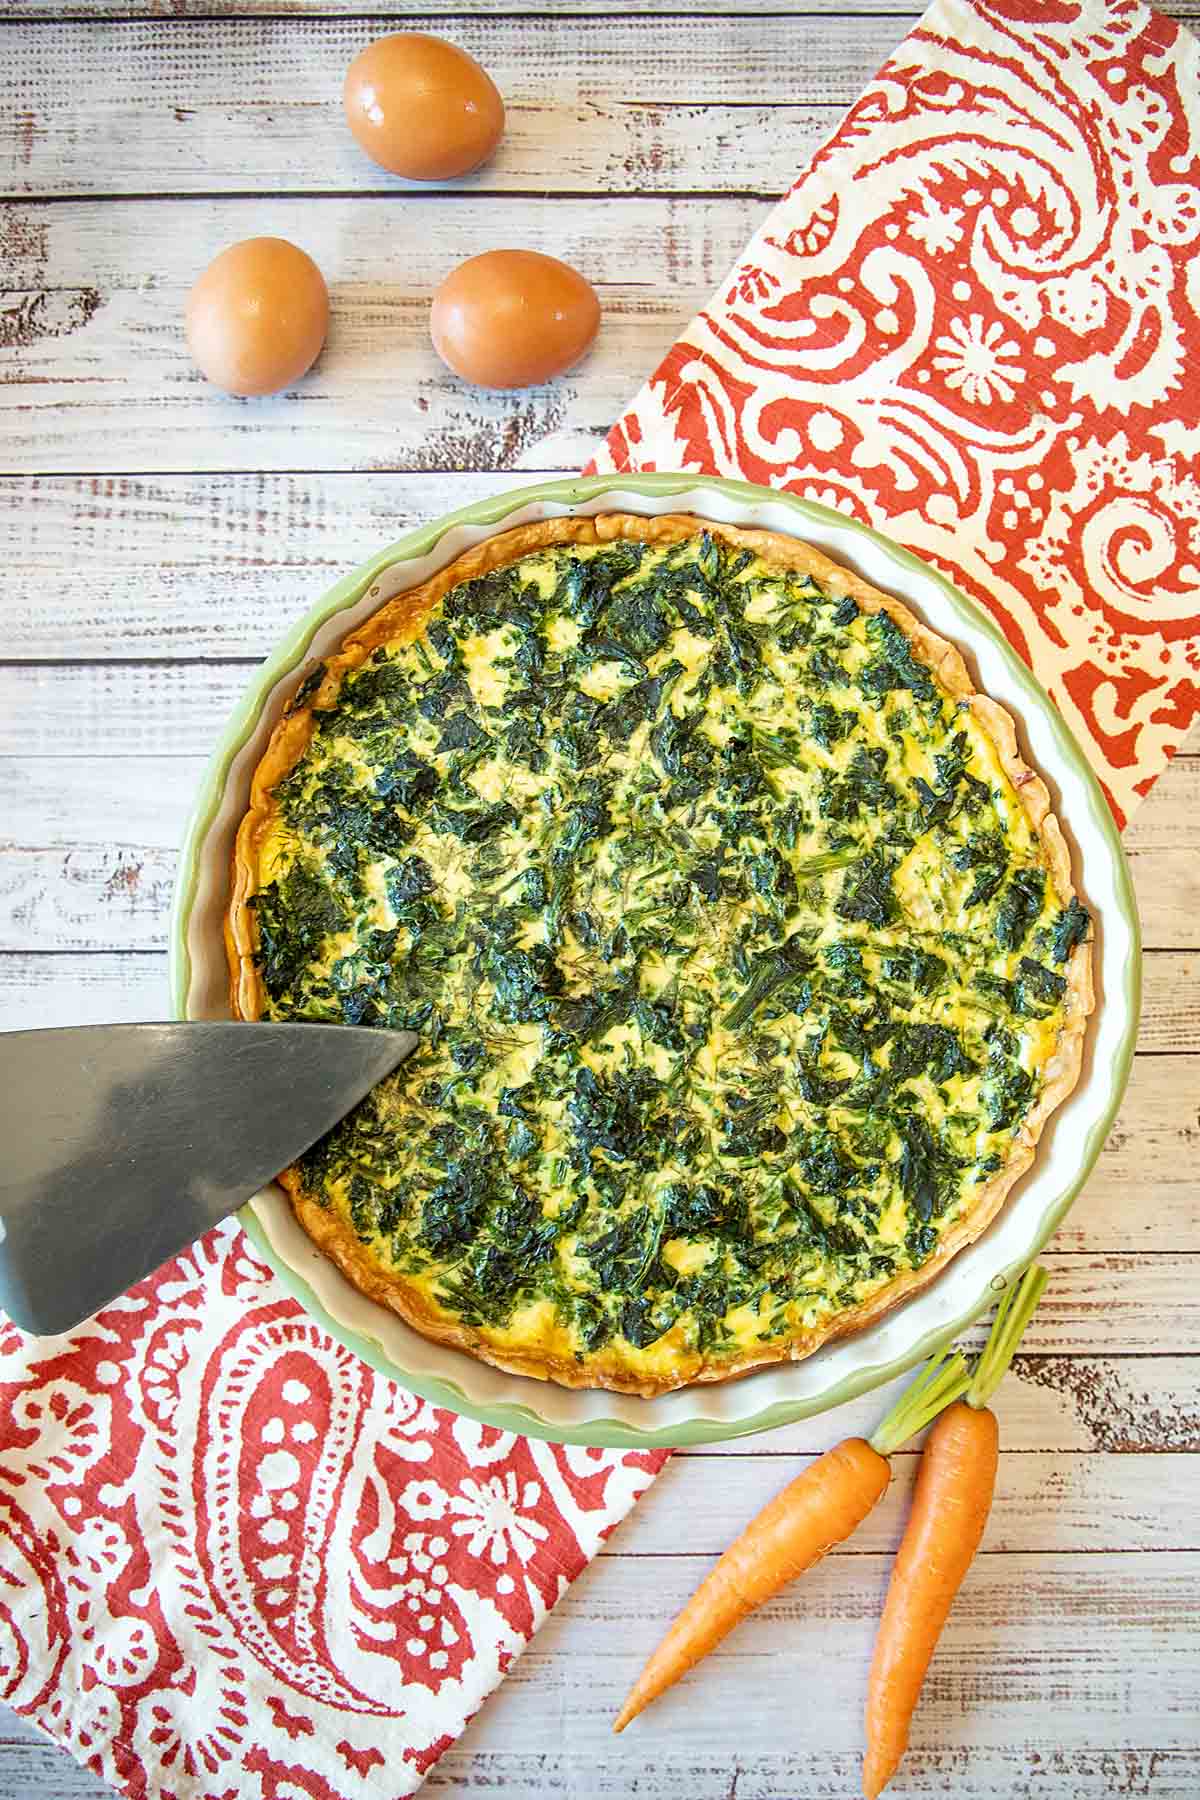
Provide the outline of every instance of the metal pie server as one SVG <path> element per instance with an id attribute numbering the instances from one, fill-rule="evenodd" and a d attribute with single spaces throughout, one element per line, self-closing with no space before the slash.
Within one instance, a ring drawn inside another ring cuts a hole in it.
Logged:
<path id="1" fill-rule="evenodd" d="M 419 1041 L 413 1034 L 339 1025 L 198 1022 L 94 1026 L 0 1034 L 0 1306 L 20 1327 L 39 1335 L 58 1334 L 79 1323 L 233 1211 L 324 1134 L 407 1056 Z"/>

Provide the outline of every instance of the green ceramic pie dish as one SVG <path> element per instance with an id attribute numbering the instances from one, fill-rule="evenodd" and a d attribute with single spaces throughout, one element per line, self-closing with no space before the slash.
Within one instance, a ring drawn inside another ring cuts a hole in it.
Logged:
<path id="1" fill-rule="evenodd" d="M 563 479 L 491 497 L 412 532 L 351 572 L 324 595 L 259 669 L 222 733 L 197 795 L 180 858 L 170 938 L 172 1003 L 178 1018 L 229 1017 L 223 926 L 234 832 L 247 806 L 251 774 L 301 672 L 393 594 L 414 585 L 493 532 L 544 517 L 624 509 L 644 514 L 687 510 L 727 524 L 763 527 L 800 537 L 897 597 L 964 652 L 979 687 L 1013 713 L 1028 760 L 1046 777 L 1072 852 L 1076 882 L 1096 922 L 1095 972 L 1097 1000 L 1078 1086 L 1046 1126 L 1036 1161 L 989 1229 L 924 1289 L 868 1327 L 793 1365 L 776 1365 L 732 1382 L 687 1388 L 650 1400 L 593 1390 L 575 1390 L 500 1371 L 423 1337 L 351 1286 L 299 1228 L 282 1189 L 268 1187 L 242 1210 L 240 1222 L 287 1289 L 334 1337 L 417 1395 L 492 1426 L 567 1443 L 636 1448 L 696 1445 L 770 1429 L 829 1409 L 895 1377 L 946 1343 L 992 1304 L 999 1289 L 1046 1245 L 1087 1178 L 1114 1119 L 1131 1066 L 1139 1012 L 1141 960 L 1136 908 L 1120 840 L 1101 789 L 1057 710 L 988 616 L 930 567 L 870 529 L 830 509 L 747 484 L 699 476 L 659 475 Z"/>

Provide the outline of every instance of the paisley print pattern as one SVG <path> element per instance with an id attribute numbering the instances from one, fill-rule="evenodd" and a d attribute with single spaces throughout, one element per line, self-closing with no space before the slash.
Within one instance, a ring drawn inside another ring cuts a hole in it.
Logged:
<path id="1" fill-rule="evenodd" d="M 0 1697 L 35 1720 L 97 1774 L 132 1795 L 177 1800 L 366 1800 L 415 1790 L 665 1458 L 544 1445 L 466 1421 L 419 1400 L 371 1370 L 300 1311 L 231 1223 L 200 1242 L 73 1334 L 34 1345 L 0 1319 Z"/>
<path id="2" fill-rule="evenodd" d="M 1103 778 L 1119 819 L 1149 787 L 1200 707 L 1200 51 L 1188 34 L 1131 0 L 939 0 L 851 112 L 612 433 L 601 465 L 729 473 L 795 491 L 882 527 L 942 568 L 991 612 L 1053 693 Z M 302 1314 L 231 1226 L 214 1233 L 68 1338 L 33 1345 L 0 1318 L 0 1695 L 134 1800 L 383 1800 L 415 1790 L 665 1458 L 535 1444 L 440 1412 L 370 1371 Z"/>
<path id="3" fill-rule="evenodd" d="M 1135 0 L 939 0 L 859 100 L 612 432 L 597 468 L 693 470 L 740 477 L 832 505 L 881 529 L 931 562 L 991 612 L 1052 695 L 1086 751 L 1122 824 L 1200 712 L 1200 41 Z"/>

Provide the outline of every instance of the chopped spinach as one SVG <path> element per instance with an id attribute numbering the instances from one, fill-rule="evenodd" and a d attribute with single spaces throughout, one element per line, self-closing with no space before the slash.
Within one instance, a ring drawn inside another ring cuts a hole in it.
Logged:
<path id="1" fill-rule="evenodd" d="M 254 901 L 256 954 L 268 1014 L 414 1028 L 421 1050 L 300 1162 L 304 1186 L 401 1277 L 424 1275 L 439 1305 L 472 1329 L 500 1328 L 533 1296 L 548 1301 L 581 1356 L 615 1340 L 644 1349 L 670 1331 L 705 1353 L 744 1348 L 745 1319 L 763 1342 L 858 1299 L 936 1252 L 942 1220 L 1003 1160 L 996 1144 L 1021 1124 L 1038 1092 L 1023 1021 L 1053 1019 L 1065 1001 L 1064 964 L 1091 924 L 1077 900 L 1060 907 L 1041 869 L 1023 867 L 992 789 L 972 774 L 969 730 L 894 622 L 799 576 L 780 575 L 711 532 L 673 545 L 609 542 L 551 548 L 452 588 L 419 640 L 384 645 L 341 679 L 336 701 L 314 711 L 312 740 L 275 792 L 288 847 Z M 950 869 L 969 923 L 930 931 L 912 893 Z M 498 680 L 486 705 L 475 673 L 484 639 Z M 897 1193 L 908 1215 L 898 1241 L 879 1235 Z M 326 676 L 316 668 L 293 704 L 311 701 Z"/>
<path id="2" fill-rule="evenodd" d="M 937 696 L 932 676 L 928 668 L 914 657 L 909 640 L 886 612 L 880 610 L 870 616 L 867 627 L 876 649 L 875 659 L 865 666 L 858 678 L 859 685 L 868 697 L 879 698 L 897 688 L 908 689 L 917 699 L 933 701 Z"/>
<path id="3" fill-rule="evenodd" d="M 950 863 L 958 872 L 973 872 L 973 883 L 966 897 L 966 905 L 970 907 L 990 901 L 999 890 L 1007 872 L 1009 857 L 1003 833 L 998 830 L 982 830 L 971 833 L 966 842 L 950 854 Z"/>
<path id="4" fill-rule="evenodd" d="M 1063 999 L 1067 989 L 1066 979 L 1028 957 L 1022 957 L 1018 964 L 1019 979 L 1018 984 L 1019 1006 L 1022 1011 L 1030 1010 L 1028 1002 L 1030 997 L 1052 1009 Z"/>
<path id="5" fill-rule="evenodd" d="M 960 1165 L 958 1160 L 935 1136 L 928 1122 L 917 1113 L 905 1113 L 897 1116 L 896 1127 L 900 1143 L 899 1176 L 902 1189 L 918 1219 L 927 1222 L 945 1208 L 954 1178 Z"/>
<path id="6" fill-rule="evenodd" d="M 948 978 L 948 966 L 943 958 L 914 945 L 906 945 L 882 957 L 883 972 L 887 980 L 912 987 L 921 995 L 932 995 Z"/>
<path id="7" fill-rule="evenodd" d="M 1091 924 L 1091 916 L 1073 895 L 1068 906 L 1059 913 L 1052 928 L 1052 954 L 1054 961 L 1060 964 L 1065 963 L 1076 946 L 1086 940 Z"/>
<path id="8" fill-rule="evenodd" d="M 348 915 L 333 891 L 313 868 L 297 862 L 282 876 L 260 891 L 253 900 L 258 942 L 255 956 L 268 996 L 277 1003 L 285 999 L 301 979 L 309 965 L 319 958 L 326 939 L 343 928 Z"/>
<path id="9" fill-rule="evenodd" d="M 1041 913 L 1044 901 L 1045 875 L 1041 869 L 1031 867 L 1016 870 L 1003 890 L 996 914 L 995 927 L 997 942 L 1006 950 L 1015 951 L 1021 948 Z"/>
<path id="10" fill-rule="evenodd" d="M 805 979 L 813 968 L 813 959 L 805 944 L 798 938 L 794 938 L 761 954 L 751 968 L 749 984 L 736 1004 L 726 1015 L 723 1022 L 728 1030 L 739 1031 L 766 1002 L 787 991 L 789 1010 L 803 1011 L 810 994 Z"/>
<path id="11" fill-rule="evenodd" d="M 894 869 L 889 860 L 879 852 L 873 851 L 854 863 L 848 871 L 840 894 L 834 905 L 837 916 L 848 921 L 861 921 L 876 927 L 886 926 L 896 917 L 898 909 L 892 885 Z"/>

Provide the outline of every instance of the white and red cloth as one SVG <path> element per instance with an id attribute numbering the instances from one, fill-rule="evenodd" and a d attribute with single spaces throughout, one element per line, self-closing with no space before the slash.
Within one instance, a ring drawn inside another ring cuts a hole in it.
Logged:
<path id="1" fill-rule="evenodd" d="M 665 1458 L 549 1445 L 485 1427 L 425 1403 L 371 1369 L 306 1316 L 230 1222 L 75 1332 L 36 1344 L 0 1321 L 0 1694 L 116 1787 L 139 1800 L 392 1800 L 417 1788 Z"/>
<path id="2" fill-rule="evenodd" d="M 1123 824 L 1200 712 L 1200 39 L 1136 0 L 936 0 L 762 227 L 718 293 L 677 342 L 610 435 L 597 469 L 692 470 L 744 478 L 844 509 L 926 558 L 994 616 L 1072 725 Z"/>
<path id="3" fill-rule="evenodd" d="M 1190 35 L 1133 0 L 937 0 L 749 246 L 745 256 L 613 430 L 600 467 L 694 470 L 741 476 L 846 508 L 936 563 L 995 616 L 1065 712 L 1124 820 L 1200 711 L 1200 54 Z M 663 1456 L 555 1448 L 478 1426 L 421 1402 L 366 1367 L 309 1320 L 231 1226 L 220 1229 L 74 1334 L 36 1344 L 0 1324 L 0 1695 L 134 1800 L 392 1800 L 415 1789 L 660 1466 Z"/>

